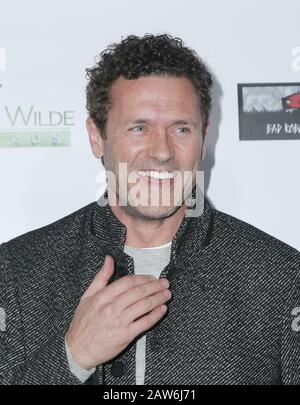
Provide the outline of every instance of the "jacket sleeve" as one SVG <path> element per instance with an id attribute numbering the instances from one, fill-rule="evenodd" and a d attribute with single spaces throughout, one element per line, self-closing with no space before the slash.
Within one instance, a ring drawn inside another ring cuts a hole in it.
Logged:
<path id="1" fill-rule="evenodd" d="M 14 384 L 21 385 L 34 385 L 38 384 L 57 385 L 77 385 L 82 383 L 72 373 L 69 367 L 66 353 L 64 336 L 53 335 L 49 336 L 49 340 L 45 343 L 35 352 L 28 357 L 25 350 L 24 343 L 24 330 L 22 322 L 22 316 L 15 287 L 14 272 L 11 267 L 6 247 L 3 243 L 0 247 L 0 385 L 10 385 Z"/>
<path id="2" fill-rule="evenodd" d="M 292 287 L 285 308 L 285 314 L 283 322 L 282 345 L 281 364 L 282 362 L 282 383 L 286 385 L 300 385 L 300 265 L 299 270 Z"/>

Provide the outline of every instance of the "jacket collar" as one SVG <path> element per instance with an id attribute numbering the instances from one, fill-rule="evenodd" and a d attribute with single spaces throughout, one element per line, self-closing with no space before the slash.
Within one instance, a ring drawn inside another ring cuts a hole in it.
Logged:
<path id="1" fill-rule="evenodd" d="M 205 248 L 209 245 L 212 235 L 214 224 L 214 211 L 207 198 L 202 195 L 201 196 L 204 207 L 202 215 L 193 217 L 185 216 L 172 242 L 171 253 L 171 261 L 177 258 L 186 258 L 196 252 Z M 113 213 L 110 206 L 105 203 L 107 196 L 107 192 L 97 201 L 93 205 L 90 222 L 90 232 L 93 237 L 101 241 L 102 249 L 107 254 L 111 254 L 116 258 L 122 256 L 126 237 L 126 226 L 119 221 Z M 195 197 L 196 190 L 194 188 L 193 193 L 193 197 Z"/>

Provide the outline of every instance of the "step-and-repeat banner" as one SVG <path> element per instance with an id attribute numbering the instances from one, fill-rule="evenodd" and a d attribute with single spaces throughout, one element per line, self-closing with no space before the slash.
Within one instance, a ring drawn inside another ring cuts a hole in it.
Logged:
<path id="1" fill-rule="evenodd" d="M 96 200 L 103 189 L 104 173 L 100 162 L 92 155 L 85 126 L 86 115 L 85 102 L 85 69 L 93 65 L 95 56 L 112 42 L 116 42 L 128 34 L 167 33 L 180 37 L 206 61 L 215 78 L 214 103 L 208 141 L 208 151 L 204 164 L 206 193 L 215 207 L 250 223 L 300 250 L 300 47 L 299 24 L 300 4 L 299 0 L 291 0 L 287 3 L 270 0 L 248 0 L 241 2 L 235 0 L 187 1 L 172 0 L 144 2 L 137 0 L 86 1 L 30 0 L 1 0 L 0 7 L 0 172 L 1 184 L 0 215 L 0 243 L 33 229 L 46 225 Z"/>

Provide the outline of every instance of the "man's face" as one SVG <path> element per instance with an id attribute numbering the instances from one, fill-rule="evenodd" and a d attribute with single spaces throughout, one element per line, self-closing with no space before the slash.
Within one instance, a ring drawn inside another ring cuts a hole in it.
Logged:
<path id="1" fill-rule="evenodd" d="M 193 172 L 193 177 L 201 159 L 202 149 L 202 124 L 198 96 L 190 80 L 183 77 L 178 78 L 149 76 L 139 78 L 135 80 L 128 80 L 121 77 L 116 80 L 111 89 L 111 96 L 112 106 L 108 113 L 106 129 L 106 140 L 102 141 L 105 169 L 114 173 L 116 178 L 116 194 L 118 199 L 124 203 L 123 209 L 130 215 L 148 220 L 161 219 L 170 216 L 177 210 L 183 195 L 183 171 Z M 127 163 L 127 174 L 124 170 L 119 174 L 119 163 Z M 119 186 L 126 183 L 128 192 L 119 193 Z"/>

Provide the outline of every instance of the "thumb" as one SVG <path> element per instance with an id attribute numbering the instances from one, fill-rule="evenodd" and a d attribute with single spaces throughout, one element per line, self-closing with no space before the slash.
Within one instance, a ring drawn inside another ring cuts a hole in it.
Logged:
<path id="1" fill-rule="evenodd" d="M 89 297 L 100 291 L 105 288 L 114 271 L 114 261 L 112 257 L 110 256 L 106 256 L 105 259 L 104 263 L 101 269 L 96 275 L 94 279 L 83 295 L 81 299 L 84 299 Z"/>

